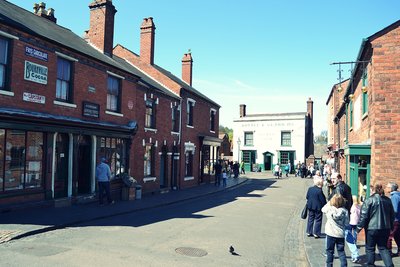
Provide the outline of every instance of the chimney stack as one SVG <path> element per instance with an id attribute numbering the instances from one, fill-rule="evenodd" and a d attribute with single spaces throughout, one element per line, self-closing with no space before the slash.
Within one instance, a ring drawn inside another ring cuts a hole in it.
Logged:
<path id="1" fill-rule="evenodd" d="M 141 25 L 140 52 L 140 56 L 141 60 L 148 64 L 154 65 L 154 58 L 155 36 L 155 30 L 156 28 L 153 22 L 153 17 L 148 17 L 150 18 L 144 18 L 142 23 Z"/>
<path id="2" fill-rule="evenodd" d="M 311 97 L 309 97 L 309 100 L 307 102 L 307 114 L 308 116 L 311 120 L 312 122 L 313 118 L 313 100 L 312 102 Z"/>
<path id="3" fill-rule="evenodd" d="M 42 2 L 38 4 L 36 2 L 33 6 L 34 14 L 36 14 L 36 15 L 47 19 L 55 23 L 57 22 L 57 20 L 54 15 L 54 9 L 50 8 L 47 11 L 46 8 L 46 4 L 43 2 Z"/>
<path id="4" fill-rule="evenodd" d="M 246 105 L 245 104 L 241 104 L 240 107 L 240 118 L 247 116 L 246 115 Z"/>
<path id="5" fill-rule="evenodd" d="M 112 0 L 93 0 L 89 6 L 90 12 L 90 27 L 88 31 L 86 31 L 86 39 L 95 46 L 99 49 L 105 54 L 111 57 L 113 49 L 114 25 L 114 18 L 117 11 L 112 3 Z"/>
<path id="6" fill-rule="evenodd" d="M 182 59 L 182 80 L 189 84 L 191 87 L 192 85 L 192 73 L 193 61 L 190 50 L 189 51 L 189 52 L 185 54 L 184 55 Z"/>

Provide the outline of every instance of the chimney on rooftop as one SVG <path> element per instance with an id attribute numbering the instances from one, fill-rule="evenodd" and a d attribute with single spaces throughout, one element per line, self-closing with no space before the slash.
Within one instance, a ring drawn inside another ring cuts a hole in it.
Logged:
<path id="1" fill-rule="evenodd" d="M 114 18 L 117 11 L 112 3 L 112 0 L 93 0 L 89 6 L 90 12 L 90 28 L 86 32 L 86 39 L 95 46 L 108 56 L 112 56 L 113 47 L 114 27 Z"/>
<path id="2" fill-rule="evenodd" d="M 193 61 L 190 50 L 189 51 L 189 52 L 185 54 L 184 55 L 182 59 L 182 80 L 189 84 L 191 87 L 192 85 L 192 73 Z"/>
<path id="3" fill-rule="evenodd" d="M 42 2 L 38 4 L 36 2 L 33 6 L 34 14 L 47 19 L 55 23 L 57 22 L 57 20 L 54 15 L 54 9 L 50 8 L 47 11 L 46 8 L 46 4 L 43 2 Z"/>
<path id="4" fill-rule="evenodd" d="M 155 30 L 156 28 L 153 22 L 153 17 L 148 17 L 150 18 L 144 18 L 142 24 L 141 23 L 140 52 L 140 59 L 146 63 L 153 65 L 154 63 L 154 58 L 155 36 Z"/>
<path id="5" fill-rule="evenodd" d="M 245 104 L 241 104 L 240 107 L 240 118 L 247 116 L 246 115 L 246 105 Z"/>

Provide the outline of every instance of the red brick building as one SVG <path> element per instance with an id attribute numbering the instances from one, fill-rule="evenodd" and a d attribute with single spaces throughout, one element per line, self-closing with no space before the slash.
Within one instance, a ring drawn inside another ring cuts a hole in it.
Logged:
<path id="1" fill-rule="evenodd" d="M 114 198 L 120 198 L 123 185 L 121 176 L 126 173 L 132 176 L 142 185 L 145 192 L 153 192 L 165 189 L 193 186 L 204 181 L 199 162 L 201 151 L 208 145 L 219 146 L 208 120 L 200 119 L 200 112 L 214 112 L 213 123 L 218 134 L 218 105 L 187 84 L 180 90 L 173 90 L 168 83 L 156 79 L 131 62 L 113 52 L 113 37 L 115 8 L 111 0 L 93 1 L 90 5 L 90 27 L 84 39 L 65 28 L 57 25 L 52 8 L 47 10 L 44 4 L 35 5 L 32 13 L 6 1 L 0 1 L 2 20 L 0 27 L 0 208 L 20 203 L 64 201 L 72 202 L 95 197 L 96 189 L 94 170 L 99 158 L 106 157 L 109 161 L 113 176 L 111 183 Z M 192 109 L 193 127 L 186 127 L 186 120 L 187 106 Z M 191 166 L 185 155 L 192 150 Z M 187 168 L 191 168 L 192 179 L 187 179 Z M 186 84 L 174 76 L 176 84 Z M 187 104 L 194 102 L 196 108 Z"/>
<path id="2" fill-rule="evenodd" d="M 365 198 L 370 194 L 369 185 L 377 181 L 385 183 L 391 181 L 400 182 L 398 175 L 400 169 L 398 152 L 400 148 L 400 94 L 400 20 L 363 40 L 356 61 L 355 67 L 349 80 L 342 84 L 338 84 L 333 87 L 327 103 L 334 111 L 329 116 L 330 125 L 337 124 L 332 127 L 333 131 L 331 143 L 335 145 L 336 153 L 335 157 L 340 159 L 337 166 L 345 176 L 352 189 L 353 194 Z"/>

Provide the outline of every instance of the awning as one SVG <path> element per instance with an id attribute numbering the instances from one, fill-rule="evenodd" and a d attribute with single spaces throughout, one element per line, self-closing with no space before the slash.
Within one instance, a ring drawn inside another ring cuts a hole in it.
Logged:
<path id="1" fill-rule="evenodd" d="M 132 138 L 132 136 L 136 134 L 137 129 L 137 125 L 136 121 L 131 121 L 125 125 L 112 123 L 101 121 L 94 121 L 84 120 L 77 118 L 46 113 L 9 108 L 0 108 L 0 127 L 18 129 L 47 132 L 61 132 L 81 134 L 109 136 L 124 138 Z"/>
<path id="2" fill-rule="evenodd" d="M 216 137 L 208 136 L 199 136 L 200 140 L 201 141 L 203 145 L 218 146 L 220 146 L 223 141 L 222 139 Z"/>

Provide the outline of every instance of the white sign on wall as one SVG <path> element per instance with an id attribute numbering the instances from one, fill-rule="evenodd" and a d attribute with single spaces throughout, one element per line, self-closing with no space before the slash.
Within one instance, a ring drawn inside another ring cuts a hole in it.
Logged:
<path id="1" fill-rule="evenodd" d="M 45 66 L 37 64 L 34 63 L 29 61 L 25 61 L 24 78 L 26 80 L 42 84 L 47 84 L 48 70 L 49 69 Z"/>
<path id="2" fill-rule="evenodd" d="M 37 103 L 44 104 L 45 102 L 45 96 L 40 95 L 36 94 L 28 93 L 29 92 L 24 92 L 23 95 L 23 99 L 24 101 Z"/>

